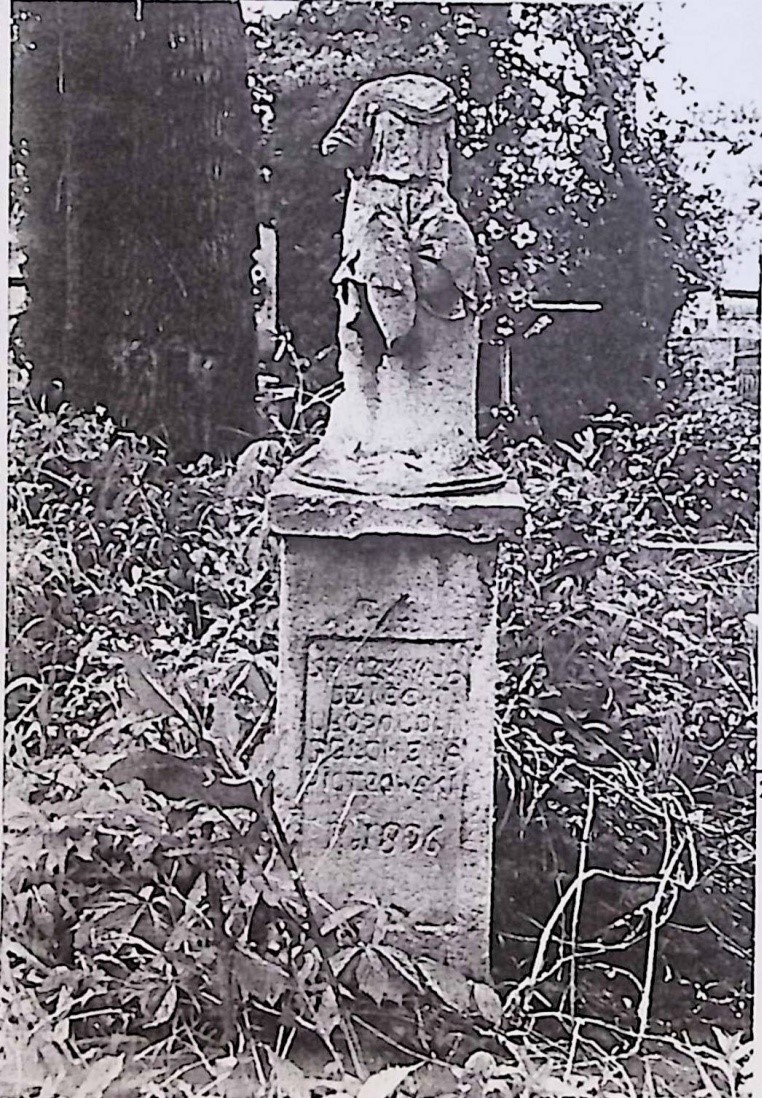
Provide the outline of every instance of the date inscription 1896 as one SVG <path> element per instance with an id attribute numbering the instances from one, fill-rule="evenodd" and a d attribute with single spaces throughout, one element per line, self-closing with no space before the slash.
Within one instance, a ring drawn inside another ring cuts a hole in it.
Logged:
<path id="1" fill-rule="evenodd" d="M 448 641 L 411 641 L 382 638 L 362 641 L 325 639 L 312 640 L 308 655 L 304 746 L 302 755 L 303 831 L 308 849 L 342 851 L 362 874 L 366 860 L 393 859 L 396 873 L 406 861 L 410 867 L 440 863 L 442 869 L 458 849 L 463 779 L 463 747 L 467 731 L 468 662 L 464 643 Z"/>

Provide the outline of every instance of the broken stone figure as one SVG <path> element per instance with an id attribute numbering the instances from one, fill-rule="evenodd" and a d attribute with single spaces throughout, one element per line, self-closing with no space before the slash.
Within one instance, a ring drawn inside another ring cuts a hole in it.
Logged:
<path id="1" fill-rule="evenodd" d="M 310 485 L 368 494 L 419 495 L 482 492 L 503 484 L 501 469 L 481 453 L 476 436 L 476 386 L 479 316 L 489 305 L 489 283 L 472 234 L 449 191 L 449 144 L 454 134 L 455 105 L 453 92 L 436 78 L 413 74 L 370 81 L 357 89 L 320 148 L 349 166 L 349 186 L 343 225 L 341 260 L 334 275 L 339 309 L 338 337 L 343 391 L 333 404 L 324 439 L 291 470 L 292 477 Z"/>

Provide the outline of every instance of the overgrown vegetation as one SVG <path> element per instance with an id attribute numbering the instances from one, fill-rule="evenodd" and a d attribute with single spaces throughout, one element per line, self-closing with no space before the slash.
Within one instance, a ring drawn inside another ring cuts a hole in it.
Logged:
<path id="1" fill-rule="evenodd" d="M 753 427 L 726 387 L 703 395 L 703 414 L 672 401 L 649 427 L 637 427 L 625 416 L 595 422 L 569 446 L 546 447 L 533 440 L 509 454 L 534 504 L 531 529 L 505 601 L 505 727 L 501 739 L 509 795 L 502 832 L 499 880 L 507 973 L 521 984 L 524 970 L 516 958 L 532 959 L 533 1000 L 542 1009 L 574 1020 L 605 1017 L 619 1028 L 612 1040 L 626 1047 L 656 1021 L 660 1029 L 700 1031 L 705 1023 L 743 1027 L 749 1006 L 754 856 L 752 792 L 756 728 L 755 659 L 756 551 L 751 516 L 757 486 Z M 552 911 L 555 935 L 537 947 L 537 926 L 547 926 Z"/>
<path id="2" fill-rule="evenodd" d="M 649 547 L 653 540 L 749 539 L 756 474 L 752 417 L 725 392 L 692 397 L 677 388 L 661 419 L 644 428 L 623 417 L 595 421 L 570 444 L 515 443 L 496 430 L 492 446 L 521 479 L 532 514 L 523 551 L 503 561 L 499 750 L 502 806 L 498 827 L 495 911 L 497 992 L 432 962 L 402 954 L 384 939 L 391 913 L 361 904 L 337 913 L 304 892 L 270 797 L 269 762 L 276 637 L 275 559 L 262 502 L 274 469 L 296 442 L 304 415 L 276 442 L 258 444 L 236 471 L 211 462 L 174 468 L 155 442 L 119 430 L 106 414 L 34 406 L 21 373 L 14 378 L 11 427 L 11 544 L 4 947 L 7 1072 L 18 1095 L 134 1095 L 357 1094 L 363 1074 L 387 1064 L 428 1065 L 406 1074 L 373 1075 L 362 1096 L 389 1094 L 398 1084 L 416 1094 L 603 1095 L 741 1094 L 748 1052 L 754 700 L 748 615 L 754 611 L 754 557 Z M 288 352 L 300 394 L 304 362 Z M 295 1067 L 327 1063 L 318 1078 Z"/>
<path id="3" fill-rule="evenodd" d="M 665 46 L 658 32 L 646 33 L 639 5 L 443 4 L 310 0 L 293 13 L 249 27 L 251 96 L 262 133 L 259 217 L 272 220 L 280 232 L 281 322 L 296 333 L 301 349 L 311 355 L 334 344 L 331 274 L 337 263 L 344 173 L 318 152 L 319 140 L 334 122 L 338 107 L 361 81 L 406 71 L 429 73 L 449 83 L 457 98 L 457 138 L 453 158 L 453 190 L 489 260 L 495 307 L 483 324 L 484 400 L 496 404 L 498 365 L 504 346 L 511 347 L 516 402 L 523 420 L 550 435 L 566 436 L 613 401 L 643 419 L 655 410 L 648 381 L 659 376 L 662 351 L 673 312 L 690 290 L 715 277 L 725 244 L 723 207 L 711 186 L 693 193 L 679 173 L 679 150 L 688 122 L 661 116 L 644 71 Z M 543 301 L 598 302 L 601 313 L 558 313 L 542 310 Z M 327 381 L 331 355 L 326 355 L 321 376 Z"/>
<path id="4" fill-rule="evenodd" d="M 279 338 L 275 363 L 292 395 L 272 413 L 271 438 L 248 450 L 235 468 L 210 457 L 178 466 L 157 441 L 126 429 L 103 407 L 84 413 L 32 386 L 19 340 L 11 370 L 9 615 L 2 971 L 4 1092 L 16 1098 L 237 1098 L 386 1098 L 396 1093 L 427 1098 L 619 1098 L 749 1098 L 755 707 L 757 429 L 754 410 L 722 375 L 697 371 L 684 346 L 657 386 L 642 379 L 656 363 L 679 285 L 670 281 L 665 303 L 639 303 L 652 326 L 638 352 L 636 417 L 611 404 L 610 381 L 625 360 L 591 345 L 598 373 L 575 416 L 599 408 L 572 437 L 554 443 L 498 411 L 488 445 L 520 482 L 530 507 L 525 541 L 502 558 L 493 987 L 390 945 L 393 913 L 369 903 L 334 911 L 304 888 L 272 800 L 270 768 L 277 639 L 276 550 L 266 522 L 265 493 L 276 470 L 319 428 L 330 395 L 330 352 L 305 358 L 303 345 L 322 342 L 300 317 L 299 279 L 288 319 L 301 339 Z M 647 211 L 652 271 L 698 254 L 709 265 L 719 238 L 711 207 L 688 208 L 669 153 L 651 159 L 628 114 L 641 60 L 635 25 L 606 6 L 578 11 L 514 4 L 506 11 L 407 7 L 410 23 L 399 36 L 394 5 L 309 4 L 268 39 L 266 23 L 249 40 L 263 56 L 253 88 L 278 176 L 269 185 L 285 236 L 302 232 L 286 182 L 297 146 L 302 172 L 339 96 L 358 80 L 410 63 L 460 81 L 465 57 L 490 55 L 458 84 L 463 109 L 461 197 L 490 251 L 501 300 L 486 338 L 524 340 L 528 294 L 557 288 L 556 275 L 591 293 L 580 254 L 600 255 L 616 288 L 616 237 L 637 208 Z M 324 210 L 336 179 L 315 159 L 317 259 L 309 271 L 310 318 L 327 283 L 332 225 Z M 527 358 L 523 400 L 562 406 Z M 598 238 L 587 221 L 625 207 L 630 213 Z M 296 119 L 309 140 L 280 145 L 280 128 Z M 516 99 L 505 98 L 508 62 L 521 69 Z M 620 157 L 612 144 L 611 119 L 633 143 Z M 562 202 L 567 188 L 594 179 L 577 204 Z M 550 145 L 544 187 L 529 185 Z M 516 129 L 518 117 L 531 119 L 535 145 Z M 553 49 L 568 36 L 575 48 L 559 61 Z M 494 192 L 475 193 L 479 176 L 494 180 Z M 586 139 L 570 123 L 583 107 Z M 580 62 L 597 49 L 601 71 Z M 21 207 L 27 179 L 22 169 L 16 180 Z"/>

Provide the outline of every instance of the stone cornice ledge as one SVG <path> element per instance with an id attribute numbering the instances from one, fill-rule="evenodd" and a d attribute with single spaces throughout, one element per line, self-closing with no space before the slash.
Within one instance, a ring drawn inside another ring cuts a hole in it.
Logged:
<path id="1" fill-rule="evenodd" d="M 363 495 L 308 487 L 290 478 L 287 472 L 276 477 L 269 494 L 267 506 L 270 527 L 275 534 L 291 536 L 353 538 L 365 535 L 415 535 L 427 537 L 455 536 L 471 542 L 516 541 L 520 539 L 526 507 L 515 482 L 509 482 L 502 488 L 481 494 L 405 497 Z"/>

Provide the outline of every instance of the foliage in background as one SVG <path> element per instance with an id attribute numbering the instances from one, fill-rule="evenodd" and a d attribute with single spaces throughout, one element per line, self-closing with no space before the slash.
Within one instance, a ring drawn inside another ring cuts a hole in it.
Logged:
<path id="1" fill-rule="evenodd" d="M 24 327 L 39 394 L 61 375 L 69 398 L 82 407 L 101 400 L 131 428 L 161 435 L 181 459 L 203 452 L 235 452 L 264 429 L 254 403 L 257 361 L 248 265 L 257 221 L 273 220 L 280 233 L 282 319 L 310 358 L 327 349 L 315 374 L 318 388 L 335 377 L 334 310 L 329 279 L 337 257 L 344 178 L 316 149 L 339 104 L 359 81 L 404 69 L 435 73 L 455 89 L 459 109 L 455 188 L 489 260 L 497 304 L 484 327 L 482 407 L 498 404 L 499 361 L 506 344 L 512 348 L 515 396 L 526 428 L 537 422 L 549 434 L 564 435 L 613 402 L 643 418 L 654 408 L 653 380 L 671 315 L 690 288 L 713 276 L 724 241 L 717 194 L 709 187 L 694 195 L 680 177 L 677 155 L 682 134 L 652 111 L 646 123 L 635 107 L 652 96 L 642 68 L 662 46 L 645 40 L 636 9 L 626 5 L 446 5 L 310 0 L 293 15 L 243 26 L 235 4 L 147 4 L 140 23 L 131 4 L 15 2 L 14 115 L 15 191 L 27 214 L 22 233 L 29 258 L 31 305 Z M 569 298 L 601 302 L 601 314 L 555 314 L 527 307 L 532 299 Z"/>
<path id="2" fill-rule="evenodd" d="M 261 217 L 273 219 L 280 233 L 282 319 L 309 355 L 334 342 L 330 276 L 336 262 L 344 185 L 343 173 L 320 156 L 317 143 L 333 122 L 339 105 L 360 81 L 406 70 L 433 74 L 449 83 L 458 98 L 458 129 L 454 189 L 488 259 L 497 306 L 484 324 L 485 401 L 494 404 L 500 346 L 512 347 L 517 401 L 526 422 L 535 417 L 550 433 L 569 433 L 591 412 L 602 412 L 612 401 L 642 416 L 653 407 L 652 392 L 643 380 L 659 374 L 659 360 L 673 312 L 691 289 L 714 274 L 723 245 L 721 206 L 712 187 L 693 194 L 680 175 L 677 155 L 681 130 L 667 127 L 651 103 L 649 121 L 638 115 L 637 102 L 654 98 L 641 69 L 661 50 L 661 40 L 645 41 L 638 9 L 628 5 L 596 5 L 353 3 L 313 0 L 291 15 L 250 26 L 252 103 L 261 127 Z M 534 299 L 602 302 L 602 314 L 559 315 L 528 307 Z"/>
<path id="3" fill-rule="evenodd" d="M 683 157 L 687 169 L 695 179 L 713 179 L 722 189 L 723 204 L 727 207 L 726 238 L 742 253 L 758 244 L 762 218 L 762 112 L 753 104 L 734 108 L 723 104 L 699 112 L 687 132 L 689 143 L 684 146 Z M 728 255 L 729 265 L 733 266 L 732 258 Z"/>
<path id="4" fill-rule="evenodd" d="M 522 978 L 531 959 L 534 1002 L 553 1017 L 617 1020 L 613 1042 L 625 1044 L 657 1018 L 669 1033 L 703 1024 L 744 1025 L 751 993 L 754 844 L 753 780 L 756 734 L 756 538 L 753 519 L 757 480 L 757 447 L 753 408 L 740 406 L 731 385 L 677 393 L 654 423 L 638 427 L 626 416 L 595 420 L 569 444 L 549 448 L 532 438 L 506 454 L 524 486 L 532 516 L 521 559 L 508 563 L 503 652 L 505 717 L 501 756 L 509 792 L 500 829 L 498 883 L 499 941 L 508 983 Z M 548 925 L 553 913 L 553 933 L 538 948 L 536 927 Z"/>

